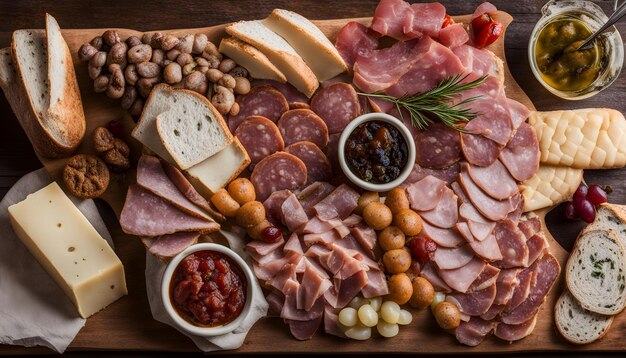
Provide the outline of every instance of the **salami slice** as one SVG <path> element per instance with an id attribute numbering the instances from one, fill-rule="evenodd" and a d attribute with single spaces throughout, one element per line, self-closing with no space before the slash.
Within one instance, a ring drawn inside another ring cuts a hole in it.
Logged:
<path id="1" fill-rule="evenodd" d="M 461 156 L 461 148 L 459 132 L 441 123 L 436 123 L 429 126 L 427 130 L 417 132 L 415 136 L 416 152 L 416 163 L 423 167 L 437 169 L 448 167 L 460 160 Z"/>
<path id="2" fill-rule="evenodd" d="M 265 117 L 274 122 L 278 120 L 282 114 L 289 109 L 289 105 L 283 94 L 275 88 L 268 86 L 257 86 L 252 88 L 249 94 L 238 96 L 236 100 L 240 107 L 239 113 L 235 116 L 229 116 L 228 124 L 231 132 L 235 132 L 238 126 L 249 116 L 257 115 Z"/>
<path id="3" fill-rule="evenodd" d="M 251 176 L 251 180 L 255 188 L 257 195 L 257 200 L 261 201 L 265 201 L 273 192 L 285 189 L 293 190 L 304 187 L 307 177 L 307 168 L 303 161 L 294 155 L 284 152 L 277 152 L 261 160 L 253 170 Z"/>
<path id="4" fill-rule="evenodd" d="M 513 177 L 521 182 L 531 178 L 535 174 L 539 168 L 540 154 L 539 145 L 536 133 L 533 127 L 526 123 L 522 123 L 514 136 L 504 149 L 500 155 L 501 160 Z"/>
<path id="5" fill-rule="evenodd" d="M 251 160 L 250 165 L 253 167 L 264 158 L 274 153 L 284 149 L 284 142 L 279 130 L 275 123 L 265 117 L 259 116 L 250 116 L 238 126 L 234 133 L 246 150 Z"/>
<path id="6" fill-rule="evenodd" d="M 290 110 L 299 109 L 309 109 L 310 111 L 311 106 L 307 103 L 299 102 L 290 102 L 289 104 L 289 108 Z"/>
<path id="7" fill-rule="evenodd" d="M 295 87 L 288 83 L 281 83 L 276 81 L 270 80 L 254 80 L 252 83 L 253 86 L 270 86 L 276 89 L 281 92 L 286 99 L 290 106 L 297 103 L 304 104 L 309 104 L 309 98 L 305 95 L 296 89 Z"/>
<path id="8" fill-rule="evenodd" d="M 461 147 L 464 155 L 468 162 L 476 166 L 485 167 L 493 164 L 498 157 L 501 151 L 501 147 L 495 142 L 479 134 L 465 133 L 461 133 Z"/>
<path id="9" fill-rule="evenodd" d="M 331 179 L 332 173 L 332 168 L 329 160 L 316 144 L 308 141 L 301 141 L 290 145 L 284 150 L 287 152 L 294 155 L 303 161 L 307 169 L 307 184 L 309 184 L 320 181 L 327 181 Z"/>
<path id="10" fill-rule="evenodd" d="M 358 97 L 353 86 L 346 83 L 335 83 L 318 91 L 311 101 L 311 108 L 316 113 L 324 120 L 328 127 L 329 134 L 340 133 L 347 125 L 350 121 L 359 115 L 361 110 Z"/>
<path id="11" fill-rule="evenodd" d="M 328 133 L 328 128 L 323 120 L 319 116 L 309 109 L 296 109 L 287 111 L 283 114 L 278 122 L 278 127 L 282 135 L 286 146 L 301 141 L 309 141 L 321 148 L 325 147 L 328 143 L 329 138 Z"/>

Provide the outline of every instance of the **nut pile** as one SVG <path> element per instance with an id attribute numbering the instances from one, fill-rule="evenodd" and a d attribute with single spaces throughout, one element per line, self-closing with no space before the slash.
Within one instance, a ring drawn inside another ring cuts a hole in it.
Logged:
<path id="1" fill-rule="evenodd" d="M 99 153 L 105 163 L 109 165 L 114 172 L 121 172 L 130 169 L 130 162 L 129 158 L 130 154 L 130 148 L 125 142 L 114 135 L 107 127 L 102 126 L 96 128 L 92 133 L 93 146 L 95 151 Z M 112 121 L 108 126 L 115 126 L 116 121 Z"/>
<path id="2" fill-rule="evenodd" d="M 82 44 L 77 55 L 82 62 L 88 62 L 89 77 L 94 81 L 94 92 L 103 93 L 113 99 L 121 99 L 121 106 L 135 117 L 140 115 L 146 99 L 155 85 L 164 82 L 174 86 L 194 91 L 206 96 L 221 114 L 237 115 L 240 106 L 235 102 L 235 94 L 247 94 L 250 90 L 250 83 L 247 70 L 236 64 L 234 60 L 224 57 L 205 34 L 189 34 L 179 38 L 175 36 L 158 32 L 144 34 L 141 39 L 136 36 L 130 36 L 123 42 L 117 31 L 107 30 L 100 36 L 95 37 L 88 43 Z"/>

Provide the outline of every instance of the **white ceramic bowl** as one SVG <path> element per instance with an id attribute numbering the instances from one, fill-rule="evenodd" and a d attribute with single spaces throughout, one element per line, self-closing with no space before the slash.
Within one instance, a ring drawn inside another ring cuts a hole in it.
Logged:
<path id="1" fill-rule="evenodd" d="M 338 145 L 339 145 L 338 152 L 339 162 L 343 172 L 353 183 L 366 190 L 370 191 L 383 192 L 391 190 L 404 182 L 411 172 L 415 163 L 416 151 L 414 140 L 409 129 L 397 118 L 384 113 L 369 113 L 360 116 L 351 121 L 343 131 L 340 137 Z M 398 129 L 407 144 L 408 156 L 407 162 L 405 166 L 401 171 L 399 176 L 391 182 L 380 184 L 373 183 L 363 180 L 353 173 L 348 166 L 345 156 L 345 145 L 348 138 L 356 127 L 366 122 L 379 121 L 391 124 Z"/>
<path id="2" fill-rule="evenodd" d="M 211 243 L 200 243 L 191 246 L 173 258 L 168 264 L 162 278 L 161 289 L 162 300 L 166 311 L 176 326 L 186 332 L 198 336 L 206 337 L 222 335 L 233 331 L 241 325 L 250 312 L 253 299 L 253 294 L 252 283 L 255 278 L 250 268 L 239 255 L 230 249 L 222 245 Z M 225 325 L 213 327 L 204 327 L 193 325 L 180 316 L 172 304 L 169 291 L 170 283 L 176 268 L 183 259 L 192 253 L 205 250 L 209 250 L 221 253 L 232 259 L 241 269 L 245 277 L 247 285 L 246 299 L 243 310 L 238 317 Z"/>

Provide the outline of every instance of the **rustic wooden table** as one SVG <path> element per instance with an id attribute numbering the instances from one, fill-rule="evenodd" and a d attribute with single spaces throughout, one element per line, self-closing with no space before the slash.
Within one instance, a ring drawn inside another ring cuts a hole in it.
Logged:
<path id="1" fill-rule="evenodd" d="M 55 16 L 63 28 L 110 28 L 117 27 L 130 28 L 142 31 L 157 29 L 205 27 L 239 20 L 260 18 L 269 14 L 273 8 L 283 8 L 293 10 L 309 18 L 318 19 L 346 18 L 372 16 L 378 0 L 348 0 L 330 1 L 302 0 L 212 1 L 188 0 L 150 1 L 116 0 L 75 0 L 53 1 L 27 0 L 0 0 L 0 47 L 10 46 L 11 31 L 23 28 L 44 28 L 44 13 L 48 12 Z M 516 80 L 529 96 L 539 110 L 566 109 L 592 107 L 611 107 L 626 113 L 626 97 L 622 94 L 626 87 L 626 77 L 622 75 L 611 87 L 600 94 L 587 100 L 573 102 L 560 99 L 550 94 L 539 84 L 531 73 L 527 57 L 528 40 L 535 22 L 539 19 L 541 8 L 546 0 L 491 0 L 497 7 L 511 14 L 515 20 L 507 31 L 505 44 L 508 64 Z M 0 96 L 0 198 L 4 196 L 11 186 L 22 176 L 41 167 L 41 166 L 4 96 Z M 597 172 L 587 171 L 584 176 L 587 182 L 613 186 L 615 190 L 610 196 L 611 202 L 626 204 L 626 187 L 623 183 L 626 169 Z M 548 215 L 548 226 L 565 248 L 570 247 L 579 229 L 580 225 L 563 222 L 558 208 Z M 452 15 L 471 13 L 482 0 L 440 0 Z M 48 352 L 42 349 L 26 350 L 0 346 L 0 354 L 24 354 Z M 594 1 L 610 12 L 613 5 L 613 0 Z M 102 204 L 105 219 L 112 220 L 113 214 Z M 149 335 L 151 329 L 163 330 L 157 323 L 146 328 L 144 334 Z M 616 26 L 623 34 L 626 29 L 626 20 Z M 186 342 L 186 338 L 180 335 L 172 341 Z M 141 286 L 144 281 L 138 280 L 129 284 Z M 120 342 L 122 350 L 125 342 Z"/>

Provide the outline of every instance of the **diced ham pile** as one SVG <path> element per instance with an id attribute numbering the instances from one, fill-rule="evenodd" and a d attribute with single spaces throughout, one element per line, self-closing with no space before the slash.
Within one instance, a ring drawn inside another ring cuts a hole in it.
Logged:
<path id="1" fill-rule="evenodd" d="M 271 309 L 287 323 L 293 336 L 300 340 L 310 339 L 323 321 L 326 333 L 343 336 L 337 325 L 337 312 L 360 293 L 367 298 L 380 296 L 388 294 L 388 286 L 383 272 L 374 258 L 373 250 L 377 239 L 375 231 L 363 223 L 360 216 L 352 214 L 357 205 L 359 194 L 345 184 L 336 187 L 324 182 L 316 182 L 298 193 L 285 190 L 273 192 L 264 203 L 269 220 L 289 234 L 279 242 L 273 243 L 254 241 L 247 244 L 247 251 L 253 259 L 255 276 L 271 290 L 267 298 Z"/>
<path id="2" fill-rule="evenodd" d="M 447 300 L 460 307 L 464 321 L 455 333 L 460 343 L 476 346 L 491 332 L 505 341 L 520 340 L 532 332 L 539 309 L 560 271 L 560 265 L 550 253 L 538 219 L 522 217 L 523 201 L 518 184 L 534 175 L 539 165 L 539 147 L 534 129 L 525 122 L 530 112 L 523 104 L 505 97 L 503 64 L 491 51 L 471 46 L 470 37 L 461 23 L 442 27 L 446 11 L 440 3 L 410 5 L 402 0 L 381 0 L 376 9 L 371 28 L 353 23 L 347 24 L 338 34 L 336 46 L 354 72 L 353 84 L 363 92 L 381 92 L 397 97 L 426 92 L 445 79 L 457 75 L 467 76 L 467 81 L 487 76 L 483 84 L 458 96 L 457 103 L 471 97 L 479 97 L 463 106 L 479 115 L 465 126 L 466 132 L 461 133 L 440 124 L 432 125 L 425 131 L 414 130 L 407 113 L 399 113 L 396 107 L 382 100 L 369 100 L 372 107 L 400 118 L 412 129 L 417 151 L 415 168 L 404 184 L 413 209 L 419 213 L 424 221 L 422 235 L 431 238 L 438 247 L 431 259 L 421 270 L 421 275 L 428 279 L 437 290 L 448 293 Z M 391 46 L 379 49 L 378 39 L 381 35 L 400 40 Z M 497 10 L 486 2 L 478 8 L 473 17 Z"/>
<path id="3" fill-rule="evenodd" d="M 218 231 L 221 227 L 213 218 L 222 220 L 223 216 L 214 210 L 211 206 L 193 187 L 178 169 L 154 156 L 144 155 L 140 159 L 137 166 L 137 183 L 129 186 L 125 203 L 120 216 L 120 225 L 125 233 L 141 237 L 144 244 L 151 253 L 161 258 L 171 258 L 196 242 L 202 233 Z"/>

